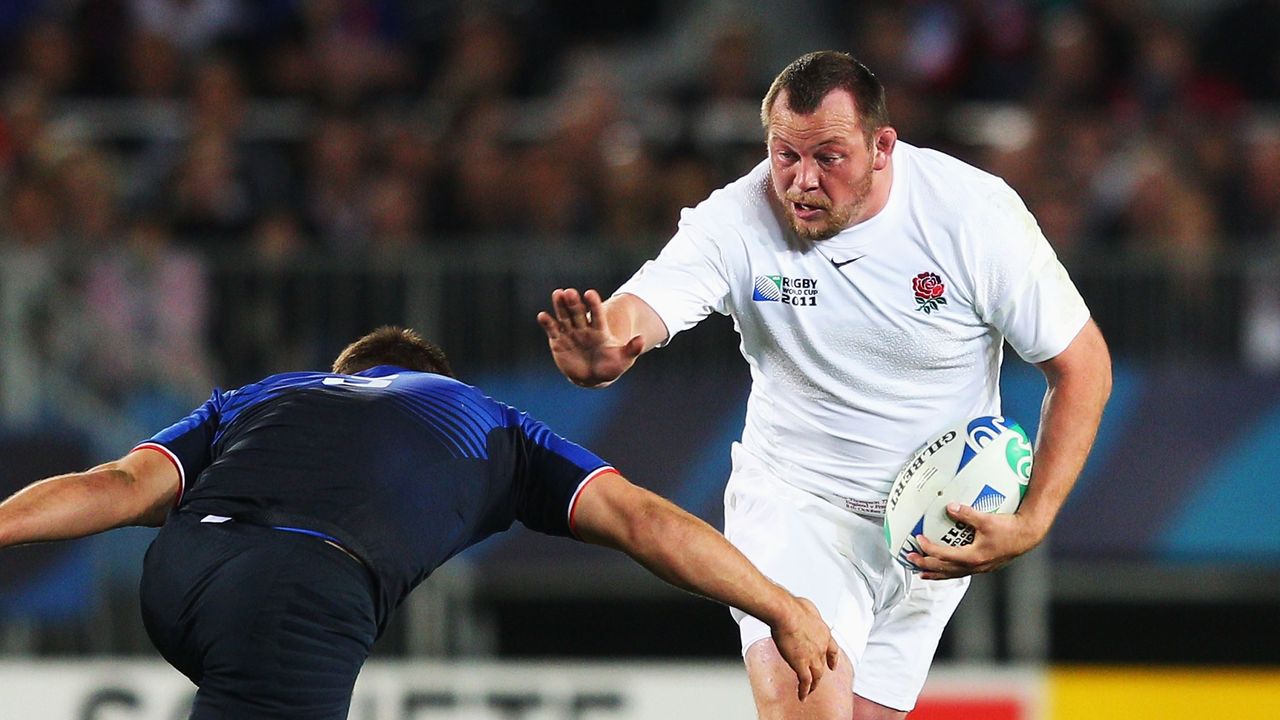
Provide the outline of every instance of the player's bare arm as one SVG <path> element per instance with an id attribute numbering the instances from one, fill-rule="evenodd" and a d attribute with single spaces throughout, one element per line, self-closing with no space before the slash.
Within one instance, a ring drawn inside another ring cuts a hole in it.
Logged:
<path id="1" fill-rule="evenodd" d="M 546 333 L 553 358 L 561 371 L 571 382 L 584 387 L 605 387 L 626 372 L 640 355 L 667 339 L 667 329 L 655 311 L 644 301 L 632 295 L 622 294 L 603 302 L 598 292 L 592 289 L 582 293 L 570 287 L 552 292 L 552 312 L 539 312 L 537 319 Z"/>
<path id="2" fill-rule="evenodd" d="M 177 469 L 169 458 L 156 451 L 141 448 L 118 460 L 100 465 L 87 471 L 56 476 L 36 482 L 19 491 L 0 504 L 0 547 L 38 542 L 78 538 L 126 525 L 158 526 L 164 522 L 167 511 L 175 501 L 180 488 L 180 477 Z"/>
<path id="3" fill-rule="evenodd" d="M 835 668 L 840 653 L 827 625 L 811 602 L 794 596 L 764 576 L 715 529 L 664 499 L 625 480 L 622 476 L 611 473 L 597 477 L 583 491 L 574 510 L 574 528 L 582 540 L 622 550 L 656 575 L 678 587 L 743 610 L 769 624 L 780 654 L 798 676 L 797 696 L 802 700 L 812 691 L 827 670 Z"/>
<path id="4" fill-rule="evenodd" d="M 1038 364 L 1048 383 L 1035 450 L 1033 470 L 1027 494 L 1016 513 L 1008 515 L 982 513 L 961 504 L 947 509 L 951 516 L 976 528 L 974 542 L 966 547 L 954 548 L 923 538 L 921 544 L 928 557 L 914 556 L 910 558 L 924 569 L 923 579 L 942 579 L 995 570 L 1037 546 L 1046 536 L 1082 469 L 1095 438 L 1112 383 L 1110 356 L 1103 338 L 1095 323 L 1090 320 L 1065 350 L 1056 357 Z"/>

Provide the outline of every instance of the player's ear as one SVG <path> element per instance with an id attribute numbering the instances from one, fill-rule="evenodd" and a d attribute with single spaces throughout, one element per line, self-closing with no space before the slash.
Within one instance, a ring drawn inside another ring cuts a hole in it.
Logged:
<path id="1" fill-rule="evenodd" d="M 873 136 L 873 169 L 878 171 L 886 168 L 896 144 L 896 130 L 891 126 L 885 126 L 876 130 Z"/>

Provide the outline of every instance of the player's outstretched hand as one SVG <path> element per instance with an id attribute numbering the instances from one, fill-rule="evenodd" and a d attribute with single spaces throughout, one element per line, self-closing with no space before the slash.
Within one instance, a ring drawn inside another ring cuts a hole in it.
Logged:
<path id="1" fill-rule="evenodd" d="M 912 553 L 906 558 L 922 569 L 921 578 L 928 580 L 946 579 L 994 571 L 1035 547 L 1043 539 L 1045 532 L 1037 528 L 1027 516 L 1018 513 L 1002 514 L 982 512 L 961 504 L 950 504 L 947 509 L 949 517 L 972 526 L 975 531 L 973 543 L 965 546 L 954 547 L 933 541 L 922 535 L 915 537 L 925 554 Z"/>
<path id="2" fill-rule="evenodd" d="M 620 336 L 610 324 L 600 296 L 594 289 L 581 294 L 575 289 L 555 289 L 552 295 L 552 312 L 541 311 L 536 318 L 544 330 L 556 365 L 569 380 L 580 386 L 589 387 L 602 387 L 616 379 L 632 365 L 643 350 L 643 339 L 639 336 Z"/>
<path id="3" fill-rule="evenodd" d="M 827 625 L 812 602 L 803 598 L 796 598 L 796 608 L 787 618 L 771 627 L 772 636 L 780 655 L 796 673 L 798 681 L 798 698 L 802 701 L 816 688 L 819 681 L 828 669 L 835 670 L 839 659 L 840 650 Z"/>

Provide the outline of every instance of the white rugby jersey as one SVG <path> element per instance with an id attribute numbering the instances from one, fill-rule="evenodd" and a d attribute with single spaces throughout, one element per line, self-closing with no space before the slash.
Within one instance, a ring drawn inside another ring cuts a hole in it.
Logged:
<path id="1" fill-rule="evenodd" d="M 616 291 L 640 297 L 658 313 L 672 337 L 715 311 L 732 316 L 753 378 L 742 443 L 786 481 L 858 512 L 879 514 L 896 473 L 915 450 L 949 422 L 1000 411 L 998 380 L 1004 339 L 1028 362 L 1044 362 L 1064 350 L 1090 317 L 1085 303 L 1020 198 L 1002 180 L 947 155 L 898 142 L 893 155 L 894 173 L 887 204 L 877 215 L 805 250 L 788 244 L 789 231 L 771 209 L 768 161 L 681 214 L 678 231 L 665 248 Z"/>

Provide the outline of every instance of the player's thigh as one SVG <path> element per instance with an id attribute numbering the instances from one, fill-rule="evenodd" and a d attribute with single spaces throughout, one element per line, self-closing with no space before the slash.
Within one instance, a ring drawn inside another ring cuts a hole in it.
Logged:
<path id="1" fill-rule="evenodd" d="M 220 718 L 346 718 L 353 684 L 376 636 L 372 588 L 364 568 L 346 554 L 312 537 L 260 527 L 226 524 L 199 535 L 212 545 L 227 544 L 237 548 L 186 589 L 186 601 L 168 617 L 153 617 L 152 623 L 162 622 L 170 637 L 163 654 L 177 658 L 185 665 L 179 668 L 200 685 L 191 717 L 200 720 Z M 168 594 L 180 595 L 183 590 L 175 588 Z"/>
<path id="2" fill-rule="evenodd" d="M 196 706 L 234 710 L 238 717 L 254 717 L 254 711 L 271 718 L 345 718 L 355 680 L 376 636 L 373 595 L 363 567 L 337 549 L 311 537 L 281 533 L 288 536 L 249 569 L 257 578 L 260 588 L 244 593 L 229 603 L 231 611 L 210 621 L 219 632 L 208 651 Z"/>
<path id="3" fill-rule="evenodd" d="M 766 575 L 796 595 L 807 598 L 816 605 L 845 653 L 857 664 L 874 619 L 875 595 L 880 576 L 868 579 L 853 553 L 855 533 L 876 530 L 857 526 L 869 522 L 837 508 L 814 496 L 767 476 L 751 462 L 735 454 L 735 469 L 726 489 L 726 536 Z M 770 629 L 762 622 L 734 608 L 733 615 L 739 625 L 743 653 L 755 642 L 770 637 Z"/>
<path id="4" fill-rule="evenodd" d="M 251 547 L 240 534 L 230 533 L 214 524 L 200 524 L 198 516 L 186 513 L 173 513 L 146 551 L 140 585 L 140 602 L 144 626 L 153 644 L 164 658 L 196 684 L 201 680 L 204 643 L 196 622 L 211 594 L 218 594 L 215 580 L 227 562 L 241 555 Z"/>
<path id="5" fill-rule="evenodd" d="M 797 679 L 793 671 L 782 658 L 772 640 L 766 638 L 751 645 L 746 651 L 745 662 L 758 715 L 763 720 L 783 719 L 788 720 L 846 720 L 850 717 L 853 700 L 851 691 L 853 670 L 851 662 L 842 650 L 836 669 L 827 671 L 803 703 L 799 701 L 797 693 Z"/>
<path id="6" fill-rule="evenodd" d="M 917 577 L 912 580 L 908 594 L 890 610 L 879 614 L 869 636 L 863 658 L 854 679 L 854 692 L 863 698 L 898 711 L 908 711 L 913 708 L 927 676 L 942 633 L 968 587 L 969 578 L 925 582 Z"/>

